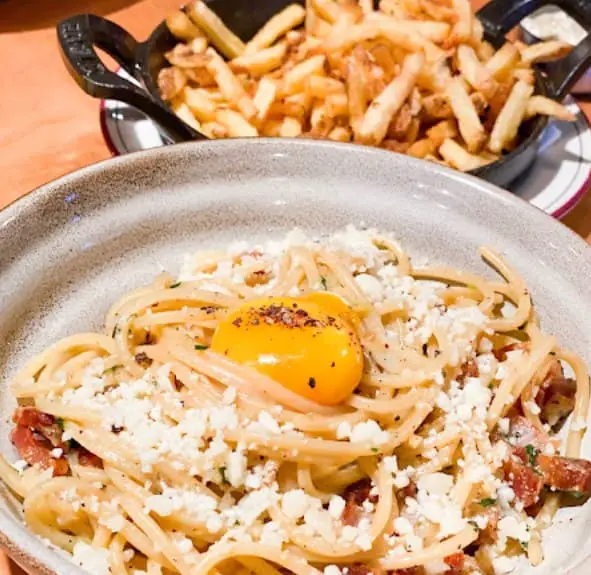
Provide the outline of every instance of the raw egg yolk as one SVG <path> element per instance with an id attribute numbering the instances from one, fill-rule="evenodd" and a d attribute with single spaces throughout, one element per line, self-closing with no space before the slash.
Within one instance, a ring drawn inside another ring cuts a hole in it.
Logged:
<path id="1" fill-rule="evenodd" d="M 235 310 L 223 321 L 219 323 L 213 337 L 211 349 L 238 363 L 252 367 L 299 395 L 324 405 L 336 405 L 348 398 L 359 383 L 363 369 L 363 352 L 355 330 L 356 322 L 354 313 L 340 297 L 329 293 L 315 292 L 306 296 L 292 298 L 286 297 L 267 297 L 249 301 Z"/>

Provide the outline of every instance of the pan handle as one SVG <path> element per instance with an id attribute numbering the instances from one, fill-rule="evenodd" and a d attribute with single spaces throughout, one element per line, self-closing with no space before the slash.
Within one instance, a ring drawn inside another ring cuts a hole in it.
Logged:
<path id="1" fill-rule="evenodd" d="M 90 14 L 74 16 L 59 23 L 57 27 L 58 38 L 64 60 L 70 74 L 80 87 L 92 97 L 113 99 L 127 103 L 141 110 L 160 124 L 173 141 L 177 142 L 203 138 L 204 137 L 186 124 L 172 112 L 151 97 L 146 91 L 106 68 L 94 50 L 95 45 L 109 54 L 130 74 L 135 77 L 137 72 L 136 63 L 136 56 L 139 44 L 127 31 L 109 20 Z"/>
<path id="2" fill-rule="evenodd" d="M 591 30 L 591 2 L 587 0 L 492 0 L 479 11 L 477 15 L 487 33 L 500 42 L 511 29 L 527 16 L 539 8 L 549 5 L 555 5 L 561 8 L 580 23 L 587 30 Z M 562 100 L 585 72 L 591 64 L 591 32 L 563 59 L 545 65 L 544 68 L 551 91 L 551 96 L 557 100 Z"/>

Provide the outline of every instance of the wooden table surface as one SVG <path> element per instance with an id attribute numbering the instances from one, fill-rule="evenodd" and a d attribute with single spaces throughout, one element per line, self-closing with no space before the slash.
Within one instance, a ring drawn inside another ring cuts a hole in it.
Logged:
<path id="1" fill-rule="evenodd" d="M 111 156 L 101 134 L 98 119 L 98 102 L 85 95 L 70 78 L 60 58 L 54 27 L 59 20 L 77 13 L 90 12 L 110 17 L 140 39 L 144 39 L 169 11 L 179 5 L 183 0 L 27 0 L 0 0 L 0 69 L 3 73 L 3 88 L 0 94 L 0 208 L 30 190 L 68 172 Z M 591 243 L 591 192 L 588 191 L 583 200 L 563 221 Z M 22 573 L 0 554 L 0 575 Z M 591 118 L 591 102 L 581 104 L 587 116 Z M 475 7 L 482 5 L 485 0 L 473 0 Z"/>

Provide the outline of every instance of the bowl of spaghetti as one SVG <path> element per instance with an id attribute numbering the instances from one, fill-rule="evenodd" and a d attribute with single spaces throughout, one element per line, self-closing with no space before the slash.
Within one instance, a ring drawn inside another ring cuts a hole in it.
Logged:
<path id="1" fill-rule="evenodd" d="M 261 141 L 228 141 L 171 146 L 97 164 L 38 189 L 0 213 L 0 289 L 3 306 L 2 346 L 0 543 L 24 567 L 51 574 L 180 574 L 416 575 L 586 574 L 591 490 L 591 450 L 584 434 L 588 423 L 591 326 L 591 249 L 563 226 L 505 192 L 472 177 L 382 151 L 314 141 Z"/>

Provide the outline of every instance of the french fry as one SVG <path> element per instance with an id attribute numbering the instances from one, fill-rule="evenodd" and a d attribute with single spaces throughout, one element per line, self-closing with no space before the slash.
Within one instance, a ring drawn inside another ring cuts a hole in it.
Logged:
<path id="1" fill-rule="evenodd" d="M 270 19 L 265 24 L 247 44 L 244 50 L 244 55 L 252 55 L 272 45 L 276 40 L 304 22 L 306 13 L 303 7 L 298 4 L 291 4 Z"/>
<path id="2" fill-rule="evenodd" d="M 414 117 L 418 117 L 423 108 L 422 96 L 418 88 L 416 86 L 411 92 L 408 102 L 409 102 L 410 111 L 412 116 Z"/>
<path id="3" fill-rule="evenodd" d="M 436 147 L 432 141 L 428 139 L 422 139 L 417 141 L 410 145 L 406 152 L 410 156 L 418 158 L 424 158 L 429 155 L 432 155 L 436 153 Z"/>
<path id="4" fill-rule="evenodd" d="M 311 125 L 310 135 L 314 137 L 319 136 L 326 137 L 330 132 L 334 126 L 334 118 L 328 114 L 323 103 L 318 102 L 313 107 L 310 116 L 310 127 Z"/>
<path id="5" fill-rule="evenodd" d="M 453 44 L 458 44 L 467 42 L 471 39 L 473 31 L 473 18 L 472 9 L 469 0 L 452 0 L 451 3 L 454 10 L 457 16 L 457 20 L 453 27 L 452 32 L 450 37 Z"/>
<path id="6" fill-rule="evenodd" d="M 269 119 L 263 124 L 262 131 L 262 135 L 268 137 L 279 137 L 280 131 L 282 124 L 282 120 L 273 119 Z"/>
<path id="7" fill-rule="evenodd" d="M 226 128 L 230 137 L 254 137 L 258 136 L 258 130 L 251 124 L 239 113 L 230 109 L 221 109 L 216 112 L 216 120 Z"/>
<path id="8" fill-rule="evenodd" d="M 214 78 L 206 68 L 194 68 L 190 69 L 186 68 L 188 69 L 183 69 L 183 71 L 189 81 L 196 86 L 202 88 L 210 88 L 216 86 L 216 82 Z"/>
<path id="9" fill-rule="evenodd" d="M 349 128 L 342 126 L 336 126 L 330 131 L 327 138 L 333 141 L 344 142 L 350 142 L 352 136 L 351 131 Z"/>
<path id="10" fill-rule="evenodd" d="M 451 71 L 445 59 L 442 59 L 435 62 L 427 63 L 424 67 L 421 73 L 417 79 L 417 84 L 422 88 L 431 92 L 444 92 L 448 81 L 451 77 Z"/>
<path id="11" fill-rule="evenodd" d="M 324 74 L 324 69 L 326 58 L 324 55 L 316 55 L 298 64 L 286 73 L 283 78 L 283 83 L 281 91 L 281 95 L 288 95 L 303 91 L 308 78 L 313 75 L 320 75 Z"/>
<path id="12" fill-rule="evenodd" d="M 400 140 L 400 141 L 404 140 L 409 129 L 413 118 L 411 113 L 410 106 L 406 103 L 404 103 L 396 115 L 389 124 L 387 132 L 387 138 L 390 139 Z"/>
<path id="13" fill-rule="evenodd" d="M 524 118 L 529 100 L 533 92 L 533 86 L 520 81 L 518 81 L 513 88 L 510 95 L 497 118 L 491 133 L 488 145 L 488 149 L 494 153 L 500 153 L 509 144 L 514 141 L 520 125 Z"/>
<path id="14" fill-rule="evenodd" d="M 543 96 L 531 96 L 526 107 L 525 118 L 530 118 L 537 115 L 544 115 L 551 116 L 563 121 L 576 121 L 576 116 L 570 112 L 561 104 Z"/>
<path id="15" fill-rule="evenodd" d="M 523 48 L 521 52 L 521 61 L 529 65 L 542 62 L 549 62 L 563 57 L 569 53 L 572 49 L 572 47 L 569 43 L 554 40 L 544 42 L 540 42 Z"/>
<path id="16" fill-rule="evenodd" d="M 279 67 L 282 63 L 287 51 L 287 45 L 284 43 L 279 43 L 269 48 L 263 49 L 255 53 L 245 53 L 232 60 L 229 64 L 230 68 L 234 71 L 241 72 L 246 71 L 255 76 L 261 76 Z"/>
<path id="17" fill-rule="evenodd" d="M 253 102 L 257 111 L 256 119 L 258 123 L 262 123 L 266 118 L 271 107 L 275 100 L 277 92 L 277 87 L 276 82 L 264 76 L 259 83 L 257 90 L 253 99 Z"/>
<path id="18" fill-rule="evenodd" d="M 507 42 L 486 62 L 485 66 L 494 78 L 501 81 L 517 63 L 520 58 L 519 50 L 511 43 Z"/>
<path id="19" fill-rule="evenodd" d="M 451 28 L 449 24 L 444 22 L 411 20 L 397 19 L 382 13 L 374 12 L 365 18 L 367 22 L 384 23 L 387 25 L 392 23 L 403 28 L 408 31 L 419 34 L 425 38 L 435 43 L 444 42 L 450 34 Z"/>
<path id="20" fill-rule="evenodd" d="M 207 36 L 215 47 L 225 56 L 230 59 L 234 58 L 243 53 L 245 46 L 241 40 L 227 28 L 220 18 L 201 0 L 196 0 L 187 6 L 188 15 Z"/>
<path id="21" fill-rule="evenodd" d="M 447 97 L 443 94 L 435 93 L 422 99 L 423 108 L 427 119 L 431 121 L 442 119 L 450 118 L 454 115 Z"/>
<path id="22" fill-rule="evenodd" d="M 478 116 L 482 118 L 482 116 L 486 110 L 488 105 L 487 101 L 483 95 L 479 92 L 473 92 L 470 96 L 470 98 Z"/>
<path id="23" fill-rule="evenodd" d="M 201 132 L 211 139 L 225 138 L 229 136 L 227 128 L 223 125 L 217 122 L 210 122 L 201 124 Z"/>
<path id="24" fill-rule="evenodd" d="M 411 144 L 415 142 L 418 138 L 420 130 L 421 124 L 419 118 L 412 118 L 411 122 L 406 133 L 404 138 L 406 142 Z"/>
<path id="25" fill-rule="evenodd" d="M 388 45 L 382 42 L 378 42 L 369 48 L 369 53 L 375 62 L 384 72 L 384 78 L 386 82 L 390 82 L 399 71 L 399 67 L 393 56 L 392 51 Z"/>
<path id="26" fill-rule="evenodd" d="M 183 11 L 179 10 L 170 14 L 166 18 L 166 23 L 168 28 L 173 35 L 180 40 L 189 41 L 195 38 L 203 37 L 203 33 L 190 19 Z"/>
<path id="27" fill-rule="evenodd" d="M 469 153 L 461 146 L 453 140 L 447 138 L 439 148 L 439 153 L 448 164 L 461 171 L 468 171 L 479 168 L 483 165 L 482 159 L 478 156 Z"/>
<path id="28" fill-rule="evenodd" d="M 313 9 L 322 18 L 328 22 L 333 24 L 337 22 L 342 12 L 338 4 L 332 0 L 311 0 L 311 4 Z"/>
<path id="29" fill-rule="evenodd" d="M 383 91 L 371 104 L 365 114 L 357 137 L 363 143 L 376 145 L 382 142 L 385 137 L 390 122 L 401 107 L 415 85 L 416 79 L 425 61 L 425 56 L 420 52 L 406 56 L 400 75 L 390 82 Z"/>
<path id="30" fill-rule="evenodd" d="M 472 101 L 460 79 L 456 77 L 451 79 L 448 83 L 446 93 L 452 110 L 454 115 L 457 119 L 460 133 L 466 144 L 469 152 L 474 152 L 479 150 L 486 139 L 486 134 L 474 105 Z"/>
<path id="31" fill-rule="evenodd" d="M 457 18 L 455 11 L 450 7 L 436 1 L 430 0 L 419 0 L 422 11 L 430 18 L 437 21 L 443 21 L 454 24 Z"/>
<path id="32" fill-rule="evenodd" d="M 279 137 L 290 137 L 292 138 L 297 137 L 302 134 L 302 125 L 300 121 L 295 118 L 289 116 L 284 118 L 282 123 L 279 129 Z"/>
<path id="33" fill-rule="evenodd" d="M 196 88 L 196 90 L 201 92 L 207 97 L 211 100 L 218 104 L 224 103 L 225 99 L 223 95 L 215 88 L 210 87 L 208 88 Z"/>
<path id="34" fill-rule="evenodd" d="M 471 86 L 476 90 L 482 93 L 487 100 L 493 97 L 497 87 L 497 83 L 488 69 L 481 64 L 473 48 L 467 45 L 460 45 L 456 53 L 458 70 Z"/>
<path id="35" fill-rule="evenodd" d="M 366 15 L 370 14 L 374 12 L 373 0 L 359 0 L 359 5 L 364 15 Z"/>
<path id="36" fill-rule="evenodd" d="M 191 40 L 188 44 L 193 53 L 197 54 L 201 54 L 205 52 L 209 44 L 207 38 L 203 36 L 199 36 L 201 37 L 196 37 Z"/>
<path id="37" fill-rule="evenodd" d="M 211 47 L 205 52 L 209 57 L 206 67 L 215 79 L 223 95 L 239 109 L 247 120 L 256 116 L 257 111 L 252 100 L 245 91 L 242 85 L 224 60 Z"/>
<path id="38" fill-rule="evenodd" d="M 403 154 L 406 153 L 410 146 L 409 142 L 400 142 L 396 140 L 385 140 L 381 143 L 380 147 L 386 149 L 395 153 L 399 153 Z"/>
<path id="39" fill-rule="evenodd" d="M 346 81 L 349 111 L 350 121 L 356 135 L 361 122 L 367 108 L 367 100 L 363 83 L 363 75 L 362 64 L 354 52 L 347 60 L 347 74 Z"/>
<path id="40" fill-rule="evenodd" d="M 331 30 L 331 25 L 320 17 L 313 7 L 309 6 L 313 0 L 306 0 L 307 8 L 306 7 L 305 28 L 306 32 L 310 35 L 309 37 L 313 36 L 319 38 L 324 38 L 330 34 Z"/>
<path id="41" fill-rule="evenodd" d="M 431 41 L 412 29 L 408 30 L 404 25 L 392 19 L 391 21 L 382 20 L 375 22 L 377 28 L 380 36 L 388 40 L 394 45 L 411 52 L 423 51 L 427 62 L 435 62 L 445 58 L 445 52 Z"/>
<path id="42" fill-rule="evenodd" d="M 287 105 L 296 105 L 303 109 L 305 114 L 308 114 L 311 109 L 314 100 L 308 92 L 304 91 L 299 93 L 298 93 L 287 96 L 284 99 L 284 103 Z"/>
<path id="43" fill-rule="evenodd" d="M 183 91 L 184 100 L 196 118 L 203 122 L 214 121 L 216 117 L 216 103 L 207 97 L 202 90 L 188 87 L 185 87 Z"/>
<path id="44" fill-rule="evenodd" d="M 496 92 L 493 98 L 489 100 L 489 116 L 495 121 L 510 94 L 516 81 L 512 76 L 508 81 L 499 84 Z"/>
<path id="45" fill-rule="evenodd" d="M 484 28 L 481 22 L 478 18 L 472 18 L 472 34 L 469 42 L 472 47 L 475 48 L 481 44 L 483 40 L 484 34 Z"/>
<path id="46" fill-rule="evenodd" d="M 436 149 L 439 148 L 446 139 L 453 139 L 457 137 L 458 133 L 456 122 L 452 120 L 445 120 L 428 129 L 426 133 L 427 138 L 431 141 Z"/>
<path id="47" fill-rule="evenodd" d="M 495 54 L 495 50 L 493 46 L 488 41 L 483 41 L 474 47 L 477 55 L 481 62 L 485 63 L 489 61 Z"/>
<path id="48" fill-rule="evenodd" d="M 338 80 L 323 76 L 309 76 L 306 89 L 312 98 L 316 98 L 323 99 L 332 94 L 345 94 L 346 89 L 344 84 Z"/>
<path id="49" fill-rule="evenodd" d="M 348 102 L 346 94 L 342 93 L 343 94 L 332 94 L 326 97 L 324 105 L 326 112 L 330 117 L 335 118 L 341 116 L 346 116 L 348 112 Z"/>
<path id="50" fill-rule="evenodd" d="M 187 82 L 187 76 L 181 69 L 173 67 L 161 69 L 158 74 L 157 81 L 161 96 L 164 100 L 169 101 L 176 97 L 183 89 Z"/>
<path id="51" fill-rule="evenodd" d="M 277 101 L 273 103 L 269 111 L 269 117 L 282 118 L 286 116 L 294 117 L 300 120 L 304 120 L 306 114 L 306 110 L 302 104 L 291 102 Z"/>
<path id="52" fill-rule="evenodd" d="M 181 101 L 176 101 L 171 103 L 172 110 L 178 117 L 191 127 L 197 131 L 203 132 L 202 127 L 199 122 L 195 117 L 186 103 Z"/>
<path id="53" fill-rule="evenodd" d="M 520 80 L 526 83 L 533 85 L 535 84 L 535 72 L 531 69 L 525 69 L 517 68 L 512 71 L 513 76 L 516 80 Z"/>
<path id="54" fill-rule="evenodd" d="M 207 55 L 203 53 L 199 54 L 194 52 L 188 45 L 182 44 L 177 44 L 172 50 L 165 53 L 165 57 L 172 66 L 185 69 L 200 68 L 204 67 L 209 59 Z"/>

